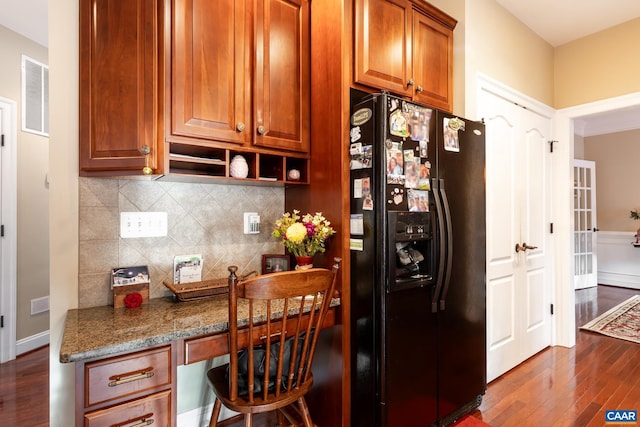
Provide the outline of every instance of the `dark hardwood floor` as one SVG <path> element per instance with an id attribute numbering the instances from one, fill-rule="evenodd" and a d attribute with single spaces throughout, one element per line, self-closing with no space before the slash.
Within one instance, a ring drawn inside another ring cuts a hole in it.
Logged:
<path id="1" fill-rule="evenodd" d="M 573 348 L 553 347 L 544 350 L 490 383 L 480 408 L 474 412 L 474 416 L 495 427 L 522 426 L 601 426 L 605 424 L 604 411 L 610 409 L 631 409 L 640 410 L 640 344 L 609 337 L 577 329 L 576 344 Z M 632 296 L 640 293 L 636 290 L 606 286 L 576 291 L 576 328 L 582 325 Z"/>
<path id="2" fill-rule="evenodd" d="M 472 414 L 494 427 L 523 426 L 601 426 L 605 425 L 604 414 L 605 409 L 640 409 L 640 345 L 630 342 L 578 330 L 574 348 L 554 347 L 546 349 L 489 384 L 481 407 Z M 4 364 L 0 364 L 0 426 L 49 426 L 48 347 L 43 347 Z M 640 291 L 606 286 L 576 291 L 576 328 Z M 224 423 L 225 426 L 242 426 L 240 421 Z M 261 427 L 267 425 L 265 420 L 257 420 L 255 427 Z"/>
<path id="3" fill-rule="evenodd" d="M 10 426 L 49 427 L 49 347 L 45 346 L 19 356 L 14 360 L 0 365 L 0 426 Z"/>

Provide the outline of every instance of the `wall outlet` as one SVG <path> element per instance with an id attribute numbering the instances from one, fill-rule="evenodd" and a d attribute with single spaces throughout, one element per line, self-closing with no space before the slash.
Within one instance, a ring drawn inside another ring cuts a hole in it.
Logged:
<path id="1" fill-rule="evenodd" d="M 252 212 L 244 212 L 244 234 L 260 234 L 260 217 L 258 213 Z"/>
<path id="2" fill-rule="evenodd" d="M 120 237 L 125 238 L 158 237 L 167 236 L 167 226 L 168 220 L 166 212 L 121 212 L 120 223 Z"/>

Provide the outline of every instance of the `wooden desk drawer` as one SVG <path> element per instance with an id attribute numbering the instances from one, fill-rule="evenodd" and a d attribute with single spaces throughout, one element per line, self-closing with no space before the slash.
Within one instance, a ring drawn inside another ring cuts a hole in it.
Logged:
<path id="1" fill-rule="evenodd" d="M 87 363 L 85 367 L 85 407 L 90 407 L 94 405 L 149 391 L 165 386 L 171 386 L 171 355 L 170 346 L 161 348 L 143 351 Z"/>
<path id="2" fill-rule="evenodd" d="M 112 407 L 87 413 L 84 417 L 84 423 L 85 427 L 141 427 L 151 425 L 155 427 L 171 427 L 171 392 L 168 390 L 139 399 Z"/>

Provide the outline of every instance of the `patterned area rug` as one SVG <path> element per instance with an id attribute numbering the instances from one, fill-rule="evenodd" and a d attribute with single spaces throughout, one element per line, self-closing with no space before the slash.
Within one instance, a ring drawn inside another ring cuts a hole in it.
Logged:
<path id="1" fill-rule="evenodd" d="M 638 343 L 640 343 L 640 295 L 636 295 L 589 322 L 580 328 L 613 337 Z"/>

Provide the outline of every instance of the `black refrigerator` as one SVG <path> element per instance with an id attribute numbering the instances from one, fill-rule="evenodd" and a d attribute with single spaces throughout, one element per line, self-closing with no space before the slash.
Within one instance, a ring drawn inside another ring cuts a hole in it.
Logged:
<path id="1" fill-rule="evenodd" d="M 351 90 L 350 162 L 351 352 L 351 427 L 418 427 L 447 425 L 478 407 L 486 390 L 485 213 L 485 129 L 483 124 L 410 102 L 386 93 L 370 94 Z"/>

